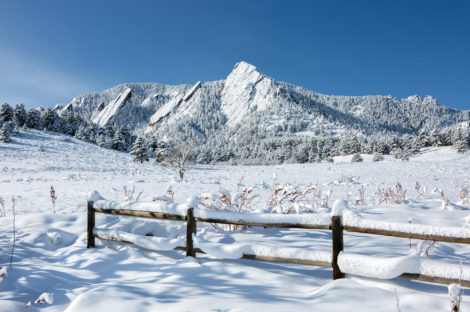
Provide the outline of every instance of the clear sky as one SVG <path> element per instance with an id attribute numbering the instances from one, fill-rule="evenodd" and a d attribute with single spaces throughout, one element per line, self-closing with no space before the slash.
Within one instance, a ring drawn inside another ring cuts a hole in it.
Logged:
<path id="1" fill-rule="evenodd" d="M 230 72 L 236 62 L 243 60 L 255 65 L 260 71 L 280 81 L 286 81 L 324 94 L 349 95 L 389 94 L 400 98 L 415 94 L 435 96 L 442 105 L 470 110 L 470 1 L 400 0 L 343 1 L 209 0 L 193 1 L 164 0 L 160 1 L 84 0 L 71 1 L 57 0 L 1 0 L 0 5 L 0 102 L 23 103 L 28 107 L 47 106 L 68 102 L 79 94 L 100 91 L 125 82 L 156 82 L 168 84 L 191 83 L 224 79 Z"/>

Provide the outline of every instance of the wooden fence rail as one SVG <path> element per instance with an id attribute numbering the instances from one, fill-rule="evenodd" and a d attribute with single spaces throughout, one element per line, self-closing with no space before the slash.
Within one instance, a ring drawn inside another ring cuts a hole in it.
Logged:
<path id="1" fill-rule="evenodd" d="M 187 256 L 196 257 L 196 253 L 205 253 L 204 251 L 194 246 L 192 235 L 197 233 L 197 222 L 250 226 L 286 228 L 296 228 L 309 229 L 328 230 L 332 230 L 332 262 L 266 256 L 250 254 L 243 254 L 243 259 L 312 265 L 317 266 L 331 267 L 333 271 L 332 276 L 334 280 L 345 277 L 338 264 L 338 258 L 341 251 L 343 251 L 343 243 L 344 231 L 377 235 L 381 235 L 413 239 L 439 241 L 453 243 L 470 244 L 470 238 L 445 236 L 441 235 L 428 235 L 416 233 L 410 233 L 367 228 L 363 227 L 343 226 L 341 216 L 332 216 L 330 225 L 318 224 L 280 223 L 268 223 L 252 222 L 240 220 L 226 220 L 219 218 L 195 217 L 193 208 L 189 208 L 185 216 L 177 214 L 132 210 L 126 210 L 95 208 L 93 202 L 89 201 L 87 207 L 87 248 L 95 247 L 95 238 L 132 244 L 131 242 L 112 237 L 101 236 L 94 233 L 95 223 L 95 213 L 99 213 L 116 215 L 168 220 L 179 221 L 185 221 L 187 224 L 186 247 L 176 247 L 175 250 L 184 250 Z M 414 280 L 443 284 L 460 283 L 461 286 L 470 288 L 470 281 L 454 279 L 411 273 L 404 273 L 398 277 Z"/>

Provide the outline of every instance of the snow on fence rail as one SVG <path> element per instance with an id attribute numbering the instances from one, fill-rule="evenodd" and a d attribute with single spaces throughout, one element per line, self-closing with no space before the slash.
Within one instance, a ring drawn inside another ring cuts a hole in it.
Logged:
<path id="1" fill-rule="evenodd" d="M 197 253 L 206 253 L 221 258 L 241 258 L 255 260 L 292 263 L 331 267 L 333 271 L 333 279 L 343 278 L 347 274 L 386 279 L 397 277 L 443 284 L 459 283 L 465 287 L 470 287 L 470 266 L 448 264 L 414 256 L 383 258 L 345 253 L 343 249 L 343 231 L 417 239 L 470 244 L 470 230 L 465 228 L 441 227 L 403 223 L 392 223 L 365 219 L 349 210 L 346 202 L 336 202 L 332 214 L 305 214 L 295 215 L 242 213 L 197 209 L 197 201 L 193 198 L 183 205 L 171 204 L 135 202 L 119 203 L 105 200 L 95 192 L 89 195 L 88 204 L 87 247 L 95 247 L 95 238 L 134 244 L 150 250 L 185 250 L 187 256 L 195 257 Z M 250 226 L 328 230 L 332 230 L 332 252 L 316 251 L 302 251 L 292 248 L 276 249 L 245 244 L 229 247 L 206 241 L 200 237 L 196 236 L 197 222 L 203 222 Z M 95 213 L 99 213 L 179 221 L 187 222 L 186 239 L 171 239 L 145 236 L 114 230 L 95 229 Z"/>

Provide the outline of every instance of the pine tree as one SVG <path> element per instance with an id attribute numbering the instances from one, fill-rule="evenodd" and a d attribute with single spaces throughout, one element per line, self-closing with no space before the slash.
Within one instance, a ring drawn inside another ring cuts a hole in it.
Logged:
<path id="1" fill-rule="evenodd" d="M 58 117 L 57 113 L 50 108 L 48 108 L 43 112 L 42 117 L 42 124 L 45 129 L 47 129 L 47 131 L 57 131 L 56 121 L 58 118 Z"/>
<path id="2" fill-rule="evenodd" d="M 42 123 L 41 112 L 38 110 L 33 108 L 28 110 L 26 120 L 26 124 L 28 128 L 37 129 L 41 129 L 42 127 Z"/>
<path id="3" fill-rule="evenodd" d="M 454 145 L 457 150 L 457 152 L 462 154 L 469 150 L 469 146 L 467 142 L 467 140 L 463 139 L 458 139 L 454 144 Z"/>
<path id="4" fill-rule="evenodd" d="M 4 123 L 0 130 L 0 142 L 6 142 L 4 143 L 11 142 L 10 135 L 10 133 L 8 123 Z"/>
<path id="5" fill-rule="evenodd" d="M 3 103 L 0 109 L 0 121 L 5 122 L 11 121 L 13 116 L 13 111 L 11 106 L 7 103 Z"/>
<path id="6" fill-rule="evenodd" d="M 143 139 L 142 138 L 138 138 L 134 143 L 131 151 L 130 154 L 134 156 L 133 160 L 142 164 L 145 161 L 149 161 L 149 159 L 147 153 L 147 149 L 143 143 Z"/>
<path id="7" fill-rule="evenodd" d="M 372 161 L 376 162 L 384 160 L 384 156 L 382 154 L 376 153 L 375 153 L 373 157 Z"/>
<path id="8" fill-rule="evenodd" d="M 23 104 L 17 104 L 14 109 L 12 119 L 17 126 L 21 127 L 25 124 L 27 116 L 27 114 Z"/>
<path id="9" fill-rule="evenodd" d="M 359 153 L 356 153 L 352 156 L 351 161 L 352 162 L 362 162 L 363 160 L 363 159 Z"/>

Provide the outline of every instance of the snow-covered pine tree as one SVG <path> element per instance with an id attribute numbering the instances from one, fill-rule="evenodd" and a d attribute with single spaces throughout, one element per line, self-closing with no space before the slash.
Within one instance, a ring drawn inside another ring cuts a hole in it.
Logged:
<path id="1" fill-rule="evenodd" d="M 15 124 L 19 127 L 23 127 L 26 121 L 27 114 L 23 104 L 17 104 L 14 109 L 12 119 Z"/>
<path id="2" fill-rule="evenodd" d="M 145 161 L 149 161 L 149 159 L 147 153 L 147 148 L 146 148 L 142 138 L 139 137 L 134 143 L 130 152 L 130 154 L 134 156 L 133 160 L 142 164 Z"/>
<path id="3" fill-rule="evenodd" d="M 0 121 L 3 123 L 9 121 L 11 121 L 13 116 L 13 111 L 11 106 L 7 103 L 3 103 L 0 109 Z"/>
<path id="4" fill-rule="evenodd" d="M 42 124 L 45 129 L 47 129 L 47 131 L 54 131 L 54 132 L 58 131 L 56 124 L 58 117 L 57 113 L 50 108 L 48 108 L 43 112 L 42 117 Z"/>
<path id="5" fill-rule="evenodd" d="M 11 142 L 10 135 L 9 127 L 8 122 L 4 122 L 0 130 L 0 142 L 6 142 L 4 143 Z"/>
<path id="6" fill-rule="evenodd" d="M 375 153 L 372 160 L 373 161 L 375 162 L 384 160 L 384 156 L 382 154 L 376 153 Z"/>
<path id="7" fill-rule="evenodd" d="M 33 108 L 28 110 L 26 120 L 26 124 L 28 128 L 37 129 L 41 129 L 42 127 L 42 123 L 41 112 L 38 110 Z"/>
<path id="8" fill-rule="evenodd" d="M 454 144 L 454 146 L 457 150 L 457 152 L 462 154 L 469 150 L 469 146 L 467 140 L 460 138 L 462 139 L 458 139 Z"/>
<path id="9" fill-rule="evenodd" d="M 352 156 L 351 161 L 352 162 L 362 162 L 363 160 L 363 159 L 359 153 L 356 153 Z"/>
<path id="10" fill-rule="evenodd" d="M 119 129 L 115 132 L 113 139 L 112 148 L 121 151 L 127 151 L 128 149 L 128 145 L 127 141 L 129 137 L 129 134 L 126 127 L 121 127 L 117 128 Z"/>

